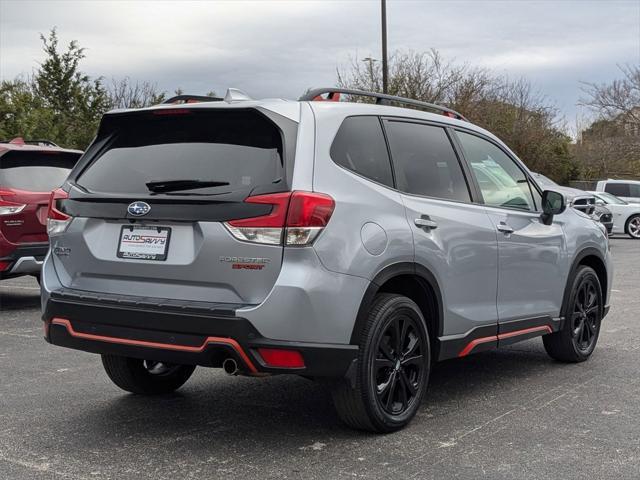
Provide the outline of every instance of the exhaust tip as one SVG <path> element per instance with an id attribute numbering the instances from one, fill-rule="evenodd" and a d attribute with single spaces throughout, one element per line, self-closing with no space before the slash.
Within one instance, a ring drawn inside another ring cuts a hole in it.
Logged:
<path id="1" fill-rule="evenodd" d="M 231 376 L 236 376 L 239 372 L 239 370 L 238 365 L 235 359 L 231 358 L 228 358 L 223 361 L 222 366 L 225 373 Z"/>

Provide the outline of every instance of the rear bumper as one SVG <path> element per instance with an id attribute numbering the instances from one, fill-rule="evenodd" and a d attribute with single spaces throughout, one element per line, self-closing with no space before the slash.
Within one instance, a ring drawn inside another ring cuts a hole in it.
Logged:
<path id="1" fill-rule="evenodd" d="M 49 243 L 39 243 L 35 244 L 22 245 L 15 248 L 10 254 L 0 258 L 0 262 L 8 262 L 9 266 L 0 273 L 0 279 L 14 277 L 22 275 L 27 275 L 36 274 L 41 271 L 44 259 L 48 251 L 49 247 Z"/>
<path id="2" fill-rule="evenodd" d="M 240 306 L 199 302 L 169 302 L 159 299 L 97 294 L 66 289 L 50 292 L 44 304 L 45 339 L 52 344 L 99 354 L 110 354 L 175 363 L 219 367 L 226 358 L 233 357 L 244 372 L 250 374 L 294 373 L 307 376 L 343 377 L 357 356 L 358 346 L 284 341 L 265 338 L 247 319 L 237 316 L 235 312 Z M 275 368 L 267 365 L 258 352 L 258 348 L 281 348 L 300 352 L 306 365 L 302 368 Z"/>

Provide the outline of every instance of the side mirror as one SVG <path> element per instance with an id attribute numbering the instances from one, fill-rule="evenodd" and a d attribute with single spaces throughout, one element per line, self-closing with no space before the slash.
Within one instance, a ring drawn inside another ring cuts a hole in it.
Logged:
<path id="1" fill-rule="evenodd" d="M 596 199 L 596 205 L 603 206 L 605 205 L 605 202 L 599 199 Z"/>
<path id="2" fill-rule="evenodd" d="M 564 196 L 560 193 L 549 190 L 544 190 L 542 197 L 542 212 L 541 219 L 544 225 L 551 225 L 554 216 L 562 213 L 566 208 L 566 204 Z"/>

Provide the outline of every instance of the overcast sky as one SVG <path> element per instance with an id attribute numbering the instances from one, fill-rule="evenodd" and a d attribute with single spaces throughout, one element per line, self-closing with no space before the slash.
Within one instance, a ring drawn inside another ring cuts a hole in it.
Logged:
<path id="1" fill-rule="evenodd" d="M 229 85 L 242 89 L 254 97 L 279 96 L 296 99 L 307 87 L 335 85 L 336 66 L 345 66 L 353 56 L 380 58 L 380 1 L 177 1 L 113 1 L 0 0 L 0 76 L 4 79 L 31 72 L 42 58 L 39 34 L 57 26 L 62 43 L 77 39 L 88 55 L 81 67 L 92 76 L 124 77 L 155 82 L 160 88 L 172 91 L 179 86 L 188 93 L 202 94 L 212 89 L 222 94 Z M 640 0 L 562 1 L 388 1 L 389 50 L 406 49 L 425 51 L 435 47 L 448 59 L 489 68 L 500 74 L 528 78 L 564 112 L 570 125 L 575 122 L 580 80 L 606 82 L 620 76 L 616 64 L 640 64 Z"/>

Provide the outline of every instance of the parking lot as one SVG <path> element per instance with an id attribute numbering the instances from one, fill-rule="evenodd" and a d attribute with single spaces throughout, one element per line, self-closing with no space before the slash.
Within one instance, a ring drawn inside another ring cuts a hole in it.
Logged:
<path id="1" fill-rule="evenodd" d="M 0 282 L 0 479 L 21 479 L 302 478 L 638 478 L 640 470 L 640 242 L 620 237 L 611 241 L 616 270 L 611 311 L 603 326 L 596 352 L 588 363 L 567 366 L 548 359 L 539 339 L 435 366 L 427 399 L 415 420 L 405 430 L 388 436 L 353 432 L 340 423 L 321 384 L 289 376 L 265 378 L 228 377 L 216 370 L 200 369 L 177 394 L 158 398 L 142 398 L 119 391 L 105 376 L 98 356 L 50 346 L 42 339 L 38 284 L 29 277 Z"/>

